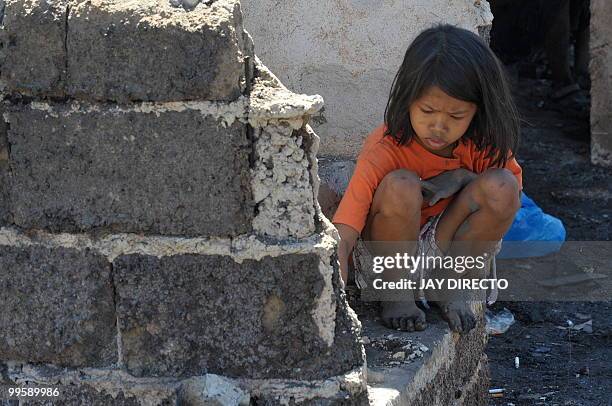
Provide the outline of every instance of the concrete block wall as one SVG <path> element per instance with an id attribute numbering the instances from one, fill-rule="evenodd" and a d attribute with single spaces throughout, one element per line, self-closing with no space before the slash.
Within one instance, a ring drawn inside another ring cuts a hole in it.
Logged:
<path id="1" fill-rule="evenodd" d="M 590 114 L 591 130 L 591 160 L 593 164 L 612 168 L 612 47 L 609 42 L 612 37 L 612 29 L 608 19 L 612 12 L 612 5 L 609 1 L 601 0 L 591 0 L 590 5 L 591 10 L 590 31 L 590 62 L 589 66 L 591 81 L 591 110 Z"/>
<path id="2" fill-rule="evenodd" d="M 164 0 L 123 1 L 81 0 L 10 0 L 5 3 L 1 32 L 0 79 L 4 88 L 0 128 L 0 387 L 6 399 L 6 386 L 47 385 L 61 388 L 57 404 L 79 405 L 176 404 L 367 404 L 364 350 L 359 340 L 360 325 L 341 290 L 335 250 L 338 236 L 317 203 L 319 139 L 306 122 L 322 108 L 322 97 L 293 94 L 254 55 L 252 41 L 244 29 L 238 0 L 215 0 L 184 9 Z"/>

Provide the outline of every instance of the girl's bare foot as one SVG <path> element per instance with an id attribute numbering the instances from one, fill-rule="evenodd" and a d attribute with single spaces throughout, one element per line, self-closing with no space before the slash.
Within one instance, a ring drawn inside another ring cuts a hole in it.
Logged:
<path id="1" fill-rule="evenodd" d="M 412 332 L 413 331 L 423 331 L 426 327 L 425 313 L 416 306 L 414 300 L 409 301 L 395 302 L 382 302 L 381 318 L 384 325 L 393 329 Z"/>
<path id="2" fill-rule="evenodd" d="M 443 317 L 447 322 L 452 331 L 465 334 L 472 330 L 476 325 L 477 318 L 469 302 L 464 300 L 457 301 L 444 302 L 442 301 L 435 302 L 442 312 Z"/>

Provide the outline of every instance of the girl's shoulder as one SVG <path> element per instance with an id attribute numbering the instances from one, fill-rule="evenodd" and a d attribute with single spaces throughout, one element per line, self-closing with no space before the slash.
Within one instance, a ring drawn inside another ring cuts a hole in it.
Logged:
<path id="1" fill-rule="evenodd" d="M 411 145 L 398 145 L 394 138 L 385 134 L 387 127 L 383 124 L 372 131 L 367 137 L 358 158 L 358 161 L 367 162 L 369 165 L 373 165 L 382 171 L 387 172 L 395 169 L 404 168 L 409 168 L 413 170 L 417 167 L 420 160 L 418 153 Z"/>
<path id="2" fill-rule="evenodd" d="M 366 152 L 376 145 L 383 141 L 386 137 L 385 138 L 386 125 L 382 124 L 377 127 L 368 134 L 365 139 L 362 149 L 362 153 Z"/>
<path id="3" fill-rule="evenodd" d="M 378 153 L 385 152 L 394 154 L 399 152 L 402 147 L 397 145 L 394 139 L 390 136 L 385 135 L 387 128 L 385 124 L 382 124 L 377 127 L 366 137 L 361 151 L 359 156 L 368 156 L 375 155 Z"/>
<path id="4" fill-rule="evenodd" d="M 492 147 L 479 148 L 474 141 L 470 138 L 466 138 L 459 143 L 458 153 L 472 159 L 481 159 L 488 155 L 488 154 Z"/>

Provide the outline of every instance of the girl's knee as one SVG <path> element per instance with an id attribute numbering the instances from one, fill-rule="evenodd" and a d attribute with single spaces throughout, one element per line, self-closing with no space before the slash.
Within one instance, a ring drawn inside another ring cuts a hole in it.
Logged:
<path id="1" fill-rule="evenodd" d="M 403 169 L 399 169 L 389 173 L 384 177 L 376 191 L 377 198 L 381 203 L 382 208 L 392 212 L 397 211 L 404 213 L 408 210 L 420 210 L 423 200 L 421 189 L 420 178 L 414 172 Z"/>
<path id="2" fill-rule="evenodd" d="M 509 217 L 513 217 L 520 208 L 519 187 L 517 179 L 508 169 L 502 168 L 494 168 L 484 171 L 478 178 L 478 191 L 481 198 L 481 203 L 498 214 L 501 218 Z"/>

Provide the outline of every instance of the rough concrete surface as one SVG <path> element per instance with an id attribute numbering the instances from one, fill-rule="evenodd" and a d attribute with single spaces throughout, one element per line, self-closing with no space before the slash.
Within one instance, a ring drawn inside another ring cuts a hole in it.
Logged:
<path id="1" fill-rule="evenodd" d="M 366 316 L 362 318 L 364 325 L 363 334 L 367 339 L 366 352 L 368 363 L 368 388 L 371 404 L 375 406 L 398 405 L 422 405 L 426 406 L 463 404 L 468 405 L 486 405 L 486 391 L 488 384 L 488 373 L 486 358 L 483 354 L 487 339 L 482 318 L 476 328 L 466 335 L 451 332 L 445 322 L 428 311 L 428 326 L 425 331 L 416 333 L 399 332 L 388 329 Z M 415 341 L 420 345 L 425 345 L 426 350 L 421 358 L 417 357 L 408 362 L 398 362 L 392 355 L 402 350 L 401 345 L 404 339 Z M 381 340 L 387 342 L 385 348 L 381 351 L 376 343 Z M 389 357 L 394 361 L 388 362 Z"/>
<path id="2" fill-rule="evenodd" d="M 0 360 L 27 360 L 31 362 L 47 362 L 62 366 L 108 366 L 117 362 L 115 316 L 110 266 L 105 259 L 88 251 L 60 248 L 50 249 L 42 247 L 15 247 L 0 245 L 0 311 L 0 324 L 2 331 L 0 338 Z"/>
<path id="3" fill-rule="evenodd" d="M 612 27 L 609 22 L 609 17 L 612 13 L 612 3 L 605 0 L 592 0 L 590 4 L 591 9 L 590 32 L 590 62 L 589 67 L 591 79 L 591 108 L 590 112 L 591 128 L 591 161 L 595 164 L 612 168 L 612 46 L 609 41 L 612 36 Z"/>
<path id="4" fill-rule="evenodd" d="M 4 5 L 4 14 L 0 31 L 0 64 L 2 68 L 0 72 L 0 79 L 6 83 L 8 91 L 32 95 L 63 96 L 63 89 L 66 77 L 65 32 L 68 2 L 61 0 L 44 1 L 32 0 L 5 0 Z"/>
<path id="5" fill-rule="evenodd" d="M 254 56 L 245 53 L 250 49 L 244 45 L 240 3 L 236 0 L 216 0 L 209 5 L 202 3 L 189 12 L 173 6 L 166 0 L 114 1 L 92 0 L 74 6 L 69 10 L 67 39 L 68 94 L 77 97 L 119 101 L 136 100 L 160 101 L 165 100 L 234 100 L 245 90 L 245 58 Z"/>
<path id="6" fill-rule="evenodd" d="M 249 123 L 255 128 L 263 128 L 270 124 L 277 124 L 281 121 L 297 130 L 307 125 L 309 118 L 320 110 L 323 106 L 323 98 L 317 94 L 313 95 L 297 94 L 287 89 L 279 80 L 256 56 L 254 62 L 254 75 L 253 88 L 250 94 L 249 103 Z"/>
<path id="7" fill-rule="evenodd" d="M 468 406 L 477 405 L 487 405 L 488 393 L 490 386 L 490 379 L 488 359 L 485 353 L 483 354 L 471 379 L 455 392 L 455 404 Z"/>
<path id="8" fill-rule="evenodd" d="M 319 269 L 319 256 L 312 255 L 289 255 L 255 261 L 248 260 L 239 265 L 227 257 L 187 255 L 158 258 L 148 256 L 130 255 L 117 258 L 113 265 L 117 287 L 117 307 L 122 346 L 122 359 L 129 372 L 136 376 L 189 376 L 213 373 L 232 377 L 316 379 L 340 374 L 363 363 L 353 351 L 357 347 L 355 331 L 348 330 L 353 325 L 341 308 L 336 317 L 335 342 L 331 346 L 316 332 L 320 330 L 313 316 L 318 298 L 325 287 L 325 280 Z M 331 357 L 337 352 L 342 358 Z M 338 332 L 339 323 L 345 328 Z"/>
<path id="9" fill-rule="evenodd" d="M 10 123 L 8 137 L 11 144 L 10 162 L 12 175 L 10 181 L 11 211 L 16 225 L 26 228 L 43 228 L 55 232 L 69 232 L 101 229 L 116 232 L 134 232 L 173 235 L 205 235 L 226 236 L 248 232 L 253 211 L 249 187 L 249 147 L 245 126 L 237 122 L 225 128 L 224 123 L 197 110 L 156 111 L 120 110 L 111 106 L 41 105 L 14 106 L 5 115 Z"/>
<path id="10" fill-rule="evenodd" d="M 245 64 L 252 64 L 252 45 L 243 30 L 239 0 L 218 0 L 209 5 L 202 3 L 190 11 L 174 7 L 166 0 L 123 1 L 83 0 L 7 0 L 5 7 L 3 27 L 0 31 L 2 70 L 0 77 L 5 81 L 9 92 L 33 96 L 76 97 L 82 99 L 125 102 L 132 101 L 208 100 L 236 100 L 246 89 L 247 81 Z"/>
<path id="11" fill-rule="evenodd" d="M 9 165 L 8 156 L 9 158 L 9 148 L 6 129 L 6 124 L 2 118 L 3 109 L 0 104 L 0 226 L 1 226 L 7 223 L 9 219 L 8 187 Z"/>
<path id="12" fill-rule="evenodd" d="M 461 0 L 417 0 L 408 2 L 382 1 L 375 7 L 368 1 L 337 2 L 324 0 L 279 2 L 275 0 L 242 0 L 246 28 L 254 38 L 259 56 L 287 87 L 298 92 L 322 95 L 325 101 L 325 111 L 313 117 L 312 126 L 322 139 L 320 156 L 337 156 L 355 158 L 362 145 L 363 138 L 383 121 L 383 113 L 393 78 L 410 43 L 421 30 L 440 22 L 450 23 L 486 35 L 486 31 L 479 27 L 490 26 L 493 18 L 487 1 Z"/>

